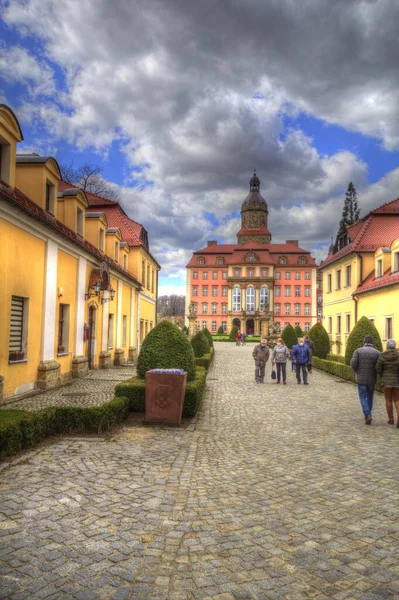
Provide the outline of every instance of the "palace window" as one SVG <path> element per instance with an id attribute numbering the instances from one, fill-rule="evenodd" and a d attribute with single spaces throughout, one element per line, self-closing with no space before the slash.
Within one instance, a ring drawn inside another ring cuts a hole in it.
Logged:
<path id="1" fill-rule="evenodd" d="M 278 302 L 276 305 L 275 303 L 275 313 L 276 315 L 280 315 L 280 312 L 281 306 Z"/>
<path id="2" fill-rule="evenodd" d="M 248 253 L 246 260 L 252 262 L 255 260 L 255 255 L 251 253 L 249 255 Z"/>
<path id="3" fill-rule="evenodd" d="M 307 286 L 305 288 L 305 297 L 310 297 L 311 293 L 311 288 Z"/>
<path id="4" fill-rule="evenodd" d="M 351 265 L 347 265 L 345 269 L 346 277 L 346 286 L 351 286 Z"/>
<path id="5" fill-rule="evenodd" d="M 305 306 L 305 315 L 310 315 L 310 304 L 306 303 Z"/>
<path id="6" fill-rule="evenodd" d="M 198 279 L 198 272 L 193 272 L 193 279 Z"/>
<path id="7" fill-rule="evenodd" d="M 227 272 L 223 272 L 222 275 L 222 279 L 227 279 L 228 275 L 228 274 Z"/>
<path id="8" fill-rule="evenodd" d="M 50 213 L 54 215 L 54 185 L 48 181 L 46 181 L 46 191 L 45 206 L 45 210 Z"/>
<path id="9" fill-rule="evenodd" d="M 248 287 L 246 293 L 246 310 L 249 311 L 254 311 L 255 309 L 255 289 L 251 287 Z"/>
<path id="10" fill-rule="evenodd" d="M 383 273 L 383 269 L 382 264 L 383 263 L 382 259 L 378 259 L 377 262 L 377 272 L 376 276 L 377 278 L 382 277 Z"/>
<path id="11" fill-rule="evenodd" d="M 198 310 L 198 303 L 193 303 L 193 312 L 196 314 Z"/>
<path id="12" fill-rule="evenodd" d="M 286 273 L 285 271 L 285 279 L 287 280 L 291 279 L 291 273 L 287 271 Z"/>
<path id="13" fill-rule="evenodd" d="M 296 303 L 298 304 L 295 304 L 295 315 L 300 315 L 300 304 Z"/>
<path id="14" fill-rule="evenodd" d="M 217 259 L 217 263 L 218 265 L 222 265 L 224 264 L 224 260 L 223 257 L 218 257 Z"/>
<path id="15" fill-rule="evenodd" d="M 77 211 L 77 234 L 83 237 L 83 210 L 82 210 L 78 208 Z M 114 259 L 117 260 L 117 259 L 118 258 Z"/>
<path id="16" fill-rule="evenodd" d="M 295 278 L 296 280 L 300 280 L 301 276 L 300 272 L 295 272 Z"/>
<path id="17" fill-rule="evenodd" d="M 207 314 L 207 310 L 208 306 L 207 303 L 203 303 L 202 306 L 202 314 Z"/>
<path id="18" fill-rule="evenodd" d="M 332 334 L 332 317 L 328 317 L 328 333 Z"/>
<path id="19" fill-rule="evenodd" d="M 203 286 L 202 289 L 202 294 L 203 296 L 207 296 L 208 294 L 208 286 Z"/>
<path id="20" fill-rule="evenodd" d="M 193 288 L 193 296 L 197 296 L 198 294 L 198 288 L 199 287 L 195 286 Z"/>
<path id="21" fill-rule="evenodd" d="M 216 321 L 212 321 L 212 332 L 216 332 L 217 328 L 217 323 Z"/>
<path id="22" fill-rule="evenodd" d="M 217 305 L 216 303 L 212 303 L 212 314 L 217 314 Z"/>
<path id="23" fill-rule="evenodd" d="M 227 296 L 228 294 L 228 290 L 227 286 L 223 286 L 222 289 L 222 296 Z"/>
<path id="24" fill-rule="evenodd" d="M 301 265 L 303 265 L 307 264 L 307 260 L 306 257 L 299 257 L 298 263 Z"/>
<path id="25" fill-rule="evenodd" d="M 341 271 L 340 269 L 336 271 L 336 288 L 337 290 L 341 289 Z"/>
<path id="26" fill-rule="evenodd" d="M 104 251 L 105 244 L 104 237 L 104 229 L 100 228 L 99 233 L 99 248 L 103 253 Z"/>
<path id="27" fill-rule="evenodd" d="M 317 298 L 317 301 L 320 305 L 323 301 L 323 296 L 321 295 L 320 294 Z"/>
<path id="28" fill-rule="evenodd" d="M 207 321 L 202 321 L 202 329 L 206 329 L 207 327 Z"/>
<path id="29" fill-rule="evenodd" d="M 216 286 L 212 286 L 212 296 L 217 296 L 218 294 L 218 287 Z"/>
<path id="30" fill-rule="evenodd" d="M 309 272 L 305 272 L 305 278 L 306 280 L 310 280 L 311 278 L 311 273 Z"/>
<path id="31" fill-rule="evenodd" d="M 311 327 L 310 323 L 308 322 L 306 322 L 305 325 L 305 332 L 309 332 Z"/>
<path id="32" fill-rule="evenodd" d="M 291 287 L 289 286 L 285 286 L 285 294 L 283 294 L 287 297 L 291 296 Z"/>
<path id="33" fill-rule="evenodd" d="M 281 279 L 281 272 L 277 271 L 275 273 L 275 279 L 277 280 Z"/>
<path id="34" fill-rule="evenodd" d="M 227 328 L 227 323 L 226 321 L 222 321 L 222 328 L 223 332 L 226 332 Z"/>
<path id="35" fill-rule="evenodd" d="M 341 333 L 341 315 L 338 315 L 337 318 L 337 329 L 336 333 L 339 334 Z"/>
<path id="36" fill-rule="evenodd" d="M 240 275 L 240 270 L 238 269 L 234 269 L 234 275 L 235 277 L 239 277 Z"/>
<path id="37" fill-rule="evenodd" d="M 26 360 L 27 348 L 28 324 L 28 313 L 29 299 L 17 296 L 12 296 L 11 301 L 10 337 L 9 346 L 9 362 L 15 362 L 21 360 Z"/>
<path id="38" fill-rule="evenodd" d="M 281 296 L 281 288 L 280 286 L 276 286 L 274 292 L 275 296 L 277 297 Z"/>
<path id="39" fill-rule="evenodd" d="M 268 271 L 268 269 L 266 268 L 262 268 L 262 277 L 267 277 Z"/>
<path id="40" fill-rule="evenodd" d="M 279 262 L 282 265 L 286 265 L 287 263 L 287 258 L 285 257 L 280 257 Z"/>
<path id="41" fill-rule="evenodd" d="M 350 333 L 351 329 L 351 316 L 352 315 L 348 314 L 346 316 L 346 333 Z"/>
<path id="42" fill-rule="evenodd" d="M 57 353 L 61 354 L 68 352 L 69 342 L 69 311 L 70 307 L 66 304 L 60 304 L 59 307 L 58 333 L 58 342 Z"/>
<path id="43" fill-rule="evenodd" d="M 144 286 L 145 284 L 145 262 L 143 259 L 142 264 L 142 271 L 141 282 Z"/>
<path id="44" fill-rule="evenodd" d="M 291 305 L 287 303 L 286 305 L 285 303 L 285 315 L 290 315 L 291 313 Z"/>
<path id="45" fill-rule="evenodd" d="M 205 259 L 202 257 L 198 257 L 197 260 L 197 264 L 203 265 L 204 263 L 205 265 Z"/>
<path id="46" fill-rule="evenodd" d="M 236 286 L 233 290 L 233 299 L 232 297 L 233 303 L 233 311 L 240 311 L 241 309 L 241 289 L 237 287 Z"/>
<path id="47" fill-rule="evenodd" d="M 300 297 L 301 293 L 300 292 L 300 286 L 295 286 L 295 290 L 294 291 L 295 297 Z"/>
<path id="48" fill-rule="evenodd" d="M 393 318 L 391 317 L 386 317 L 385 320 L 385 340 L 392 339 L 393 333 Z"/>
<path id="49" fill-rule="evenodd" d="M 208 279 L 208 272 L 203 272 L 203 279 L 206 280 Z"/>
<path id="50" fill-rule="evenodd" d="M 222 306 L 222 314 L 227 314 L 227 304 L 223 303 Z"/>
<path id="51" fill-rule="evenodd" d="M 332 291 L 332 275 L 330 272 L 327 276 L 327 291 L 330 292 Z"/>
<path id="52" fill-rule="evenodd" d="M 249 277 L 253 277 L 254 271 L 253 269 L 248 269 L 248 275 Z"/>
<path id="53" fill-rule="evenodd" d="M 264 310 L 266 304 L 267 304 L 269 296 L 269 291 L 267 287 L 262 287 L 260 291 L 260 310 Z"/>
<path id="54" fill-rule="evenodd" d="M 218 277 L 218 272 L 213 271 L 212 273 L 212 277 L 213 279 L 217 279 Z"/>

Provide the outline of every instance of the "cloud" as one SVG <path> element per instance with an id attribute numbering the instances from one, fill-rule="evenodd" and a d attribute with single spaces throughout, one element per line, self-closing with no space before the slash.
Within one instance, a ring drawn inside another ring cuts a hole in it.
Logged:
<path id="1" fill-rule="evenodd" d="M 42 95 L 49 96 L 55 92 L 55 87 L 52 70 L 44 60 L 40 61 L 27 52 L 29 51 L 19 46 L 9 47 L 0 44 L 0 78 L 8 82 L 25 84 L 30 95 L 34 97 Z"/>

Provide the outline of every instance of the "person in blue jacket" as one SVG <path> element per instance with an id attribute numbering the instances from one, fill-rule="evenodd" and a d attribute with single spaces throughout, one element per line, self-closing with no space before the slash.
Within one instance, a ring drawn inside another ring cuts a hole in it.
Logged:
<path id="1" fill-rule="evenodd" d="M 301 382 L 301 370 L 303 377 L 303 382 L 306 386 L 308 384 L 307 377 L 307 366 L 311 360 L 311 356 L 309 348 L 304 342 L 304 338 L 298 338 L 298 345 L 292 347 L 292 355 L 293 361 L 295 365 L 296 371 L 297 383 L 300 384 Z"/>

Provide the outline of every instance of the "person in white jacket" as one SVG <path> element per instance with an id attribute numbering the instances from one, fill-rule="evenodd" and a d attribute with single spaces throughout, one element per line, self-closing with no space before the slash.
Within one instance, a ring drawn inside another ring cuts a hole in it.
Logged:
<path id="1" fill-rule="evenodd" d="M 281 383 L 286 384 L 286 367 L 287 361 L 289 357 L 289 351 L 282 338 L 279 338 L 275 347 L 272 354 L 272 364 L 277 366 L 277 382 L 275 382 L 279 384 Z"/>

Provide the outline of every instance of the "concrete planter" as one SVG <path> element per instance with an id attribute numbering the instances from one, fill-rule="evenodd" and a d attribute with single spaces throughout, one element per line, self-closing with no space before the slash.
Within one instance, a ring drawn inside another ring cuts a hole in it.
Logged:
<path id="1" fill-rule="evenodd" d="M 145 407 L 145 423 L 162 423 L 172 425 L 180 425 L 181 419 L 184 401 L 187 377 L 187 373 L 182 370 L 174 369 L 157 369 L 146 372 Z"/>

